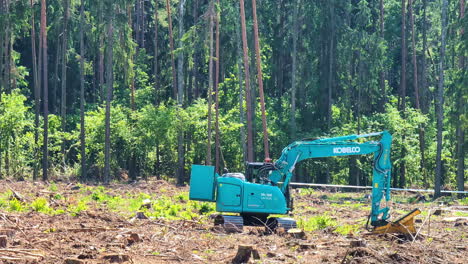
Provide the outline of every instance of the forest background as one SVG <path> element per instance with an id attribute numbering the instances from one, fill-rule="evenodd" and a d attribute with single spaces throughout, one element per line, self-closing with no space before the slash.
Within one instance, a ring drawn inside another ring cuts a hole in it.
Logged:
<path id="1" fill-rule="evenodd" d="M 392 156 L 392 185 L 400 187 L 417 186 L 436 188 L 436 196 L 441 188 L 463 190 L 466 177 L 465 152 L 467 121 L 466 110 L 468 83 L 467 71 L 468 37 L 464 32 L 468 25 L 465 14 L 465 0 L 318 0 L 314 1 L 296 0 L 156 0 L 0 0 L 0 176 L 22 179 L 44 180 L 75 177 L 81 180 L 107 182 L 129 176 L 131 180 L 153 176 L 182 184 L 187 183 L 191 164 L 215 164 L 218 169 L 226 167 L 233 171 L 244 171 L 245 161 L 263 161 L 265 146 L 270 146 L 270 158 L 279 158 L 283 147 L 298 139 L 363 133 L 387 130 L 393 135 Z M 294 181 L 361 185 L 371 182 L 372 157 L 353 156 L 346 158 L 329 158 L 308 160 L 298 164 Z M 268 136 L 267 145 L 263 140 L 261 96 L 264 91 Z"/>

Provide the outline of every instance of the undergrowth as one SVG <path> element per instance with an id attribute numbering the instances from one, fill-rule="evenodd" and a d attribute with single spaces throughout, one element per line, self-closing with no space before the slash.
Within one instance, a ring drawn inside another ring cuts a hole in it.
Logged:
<path id="1" fill-rule="evenodd" d="M 323 214 L 325 215 L 320 215 L 305 219 L 300 219 L 297 223 L 298 227 L 301 228 L 306 231 L 313 231 L 320 230 L 337 226 L 337 222 L 331 217 L 327 214 Z"/>

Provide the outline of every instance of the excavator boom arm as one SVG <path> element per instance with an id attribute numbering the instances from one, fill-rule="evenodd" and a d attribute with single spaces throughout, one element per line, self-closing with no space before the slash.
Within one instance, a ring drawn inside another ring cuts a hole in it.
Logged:
<path id="1" fill-rule="evenodd" d="M 387 131 L 361 135 L 351 135 L 342 137 L 318 139 L 310 141 L 298 141 L 294 142 L 283 149 L 281 157 L 274 163 L 275 170 L 270 173 L 269 180 L 272 184 L 276 184 L 281 181 L 283 182 L 281 189 L 285 194 L 293 174 L 294 168 L 298 162 L 306 159 L 324 157 L 357 155 L 374 154 L 374 163 L 372 183 L 372 199 L 371 222 L 372 226 L 378 226 L 384 223 L 389 216 L 389 209 L 387 205 L 381 207 L 381 202 L 384 197 L 387 203 L 390 199 L 390 187 L 391 171 L 390 152 L 392 137 Z M 380 141 L 371 141 L 360 143 L 352 140 L 363 138 L 373 137 L 375 136 L 381 136 Z"/>

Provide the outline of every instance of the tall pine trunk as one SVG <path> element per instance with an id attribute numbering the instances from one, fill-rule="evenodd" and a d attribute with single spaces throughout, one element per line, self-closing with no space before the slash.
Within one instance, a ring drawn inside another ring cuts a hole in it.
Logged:
<path id="1" fill-rule="evenodd" d="M 199 57 L 200 56 L 199 45 L 200 44 L 199 37 L 195 36 L 194 42 L 195 44 L 195 49 L 193 55 L 193 64 L 192 68 L 193 82 L 193 98 L 197 98 L 198 99 L 200 95 L 200 87 L 199 73 L 198 69 L 200 60 Z M 194 24 L 197 25 L 199 19 L 198 14 L 199 4 L 199 0 L 194 0 L 193 3 L 193 14 Z"/>
<path id="2" fill-rule="evenodd" d="M 236 57 L 238 73 L 239 87 L 239 120 L 241 125 L 240 130 L 240 143 L 242 146 L 243 164 L 245 164 L 247 156 L 247 150 L 245 130 L 244 123 L 245 125 L 245 114 L 243 105 L 244 103 L 243 86 L 242 61 L 242 50 L 241 29 L 240 20 L 236 19 L 237 24 L 236 25 L 236 32 L 237 54 L 237 59 Z M 240 16 L 239 6 L 236 5 L 236 9 L 237 13 L 236 14 Z"/>
<path id="3" fill-rule="evenodd" d="M 169 37 L 170 49 L 171 57 L 172 77 L 172 91 L 173 95 L 172 95 L 174 100 L 177 100 L 177 81 L 175 65 L 174 50 L 173 30 L 172 25 L 171 11 L 170 2 L 169 0 L 166 0 L 166 7 L 168 19 Z"/>
<path id="4" fill-rule="evenodd" d="M 158 47 L 158 0 L 155 0 L 154 3 L 154 54 L 153 63 L 154 93 L 155 98 L 154 99 L 155 105 L 157 105 L 159 100 L 158 95 L 159 97 L 159 83 L 160 79 L 158 75 L 158 54 L 159 56 Z"/>
<path id="5" fill-rule="evenodd" d="M 298 22 L 298 11 L 301 1 L 297 0 L 294 6 L 293 17 L 292 16 L 293 21 L 292 44 L 292 55 L 291 53 L 292 61 L 291 86 L 291 106 L 290 123 L 290 127 L 291 131 L 290 138 L 292 140 L 296 140 L 297 125 L 296 122 L 296 95 L 297 61 L 297 51 L 298 27 L 299 27 Z"/>
<path id="6" fill-rule="evenodd" d="M 381 65 L 382 68 L 380 69 L 379 76 L 379 82 L 381 97 L 380 105 L 380 109 L 383 113 L 385 110 L 385 105 L 387 100 L 386 93 L 385 80 L 385 76 L 384 65 Z M 384 14 L 384 0 L 380 0 L 380 14 L 379 18 L 380 30 L 380 36 L 383 42 L 385 40 L 384 36 L 385 22 L 384 24 L 385 19 Z M 381 61 L 383 61 L 382 58 Z"/>
<path id="7" fill-rule="evenodd" d="M 40 123 L 39 125 L 40 105 L 40 86 L 38 78 L 37 60 L 36 49 L 36 38 L 35 23 L 34 8 L 34 4 L 33 0 L 30 0 L 31 12 L 31 44 L 33 72 L 34 95 L 35 107 L 35 113 L 34 146 L 34 159 L 35 157 L 33 172 L 33 181 L 37 181 L 38 177 L 39 163 L 37 162 L 39 155 L 38 143 L 39 135 L 39 129 Z"/>
<path id="8" fill-rule="evenodd" d="M 98 69 L 99 80 L 100 98 L 100 102 L 103 102 L 105 97 L 105 93 L 104 72 L 104 43 L 104 35 L 106 34 L 100 34 L 98 38 L 99 38 L 98 55 L 99 66 Z M 101 24 L 103 23 L 103 9 L 101 5 L 100 7 L 99 14 L 98 23 Z"/>
<path id="9" fill-rule="evenodd" d="M 436 160 L 435 183 L 435 191 L 434 196 L 435 198 L 439 197 L 441 193 L 442 175 L 442 138 L 443 124 L 444 110 L 443 106 L 444 102 L 444 81 L 445 59 L 446 41 L 447 19 L 447 0 L 442 0 L 442 6 L 441 21 L 442 25 L 441 30 L 441 47 L 440 51 L 439 72 L 439 80 L 437 92 L 436 97 L 436 107 L 437 129 L 437 139 Z"/>
<path id="10" fill-rule="evenodd" d="M 52 102 L 51 105 L 50 111 L 53 115 L 57 113 L 57 109 L 55 108 L 59 108 L 57 105 L 58 100 L 57 99 L 57 91 L 59 84 L 59 66 L 61 58 L 61 53 L 62 47 L 61 43 L 61 38 L 63 34 L 60 34 L 57 38 L 57 45 L 56 43 L 57 49 L 56 47 L 55 62 L 53 80 L 51 86 L 50 101 Z"/>
<path id="11" fill-rule="evenodd" d="M 185 174 L 184 166 L 185 162 L 184 157 L 185 157 L 184 136 L 184 132 L 181 128 L 178 132 L 178 160 L 177 183 L 179 186 L 184 185 L 184 172 Z M 184 53 L 180 52 L 178 55 L 178 77 L 177 81 L 178 89 L 178 97 L 177 95 L 178 102 L 178 106 L 183 109 L 184 97 L 184 69 L 183 71 L 184 63 Z M 183 49 L 184 24 L 185 4 L 186 0 L 180 0 L 179 3 L 179 49 Z"/>
<path id="12" fill-rule="evenodd" d="M 420 104 L 422 113 L 427 114 L 428 112 L 427 86 L 427 30 L 427 17 L 426 13 L 427 7 L 427 0 L 422 0 L 422 13 L 423 11 L 422 18 L 422 47 L 421 70 L 421 74 L 420 97 Z"/>
<path id="13" fill-rule="evenodd" d="M 220 2 L 221 1 L 217 0 L 217 5 L 215 9 L 216 11 L 215 16 L 216 14 L 216 38 L 215 53 L 216 57 L 215 66 L 215 81 L 214 85 L 215 91 L 215 170 L 220 174 L 220 141 L 219 118 L 219 77 L 220 71 L 219 73 L 220 51 L 220 16 L 219 12 L 220 8 Z"/>
<path id="14" fill-rule="evenodd" d="M 329 55 L 328 62 L 328 67 L 327 94 L 327 129 L 329 130 L 331 129 L 332 115 L 332 90 L 333 86 L 332 85 L 333 77 L 332 79 L 333 71 L 333 62 L 334 56 L 333 52 L 334 46 L 334 9 L 333 2 L 328 0 L 330 20 L 329 18 L 330 27 L 328 55 Z M 328 166 L 327 168 L 327 175 L 328 173 Z"/>
<path id="15" fill-rule="evenodd" d="M 261 58 L 259 38 L 258 22 L 257 15 L 256 0 L 252 0 L 253 23 L 254 35 L 254 43 L 255 49 L 257 70 L 257 74 L 260 102 L 261 108 L 262 124 L 263 132 L 264 154 L 264 162 L 271 162 L 269 154 L 269 144 L 266 115 L 265 103 L 265 99 L 263 85 L 263 78 Z"/>
<path id="16" fill-rule="evenodd" d="M 62 132 L 66 132 L 66 101 L 67 93 L 66 89 L 67 83 L 66 84 L 67 76 L 67 57 L 68 31 L 68 27 L 69 5 L 69 0 L 64 0 L 64 15 L 62 51 L 61 86 L 61 128 Z M 61 150 L 63 157 L 62 163 L 65 167 L 65 142 L 62 142 L 61 146 Z"/>
<path id="17" fill-rule="evenodd" d="M 43 173 L 42 177 L 44 181 L 48 181 L 48 113 L 48 68 L 47 64 L 48 60 L 47 51 L 47 25 L 46 0 L 41 0 L 41 27 L 42 45 L 42 65 L 43 63 L 42 71 L 43 93 L 43 113 L 44 117 L 43 148 Z"/>
<path id="18" fill-rule="evenodd" d="M 406 59 L 407 55 L 406 38 L 406 11 L 405 13 L 406 5 L 406 1 L 402 0 L 401 13 L 401 61 L 400 96 L 400 109 L 402 117 L 405 118 L 406 114 L 405 115 L 406 105 Z M 406 166 L 404 158 L 406 156 L 405 139 L 405 135 L 402 135 L 401 154 L 400 152 L 401 158 L 399 181 L 398 184 L 400 188 L 404 187 L 406 179 Z"/>
<path id="19" fill-rule="evenodd" d="M 458 105 L 457 110 L 458 117 L 457 124 L 457 173 L 456 171 L 457 177 L 457 191 L 464 191 L 464 172 L 465 166 L 464 162 L 465 156 L 464 144 L 465 138 L 465 131 L 463 127 L 463 122 L 464 110 L 465 110 L 464 106 L 463 93 L 462 89 L 460 89 L 460 94 L 457 101 Z M 463 54 L 460 54 L 459 63 L 459 67 L 462 72 L 466 72 L 465 57 Z M 465 0 L 460 0 L 460 20 L 464 19 L 465 11 Z M 464 31 L 463 26 L 460 30 L 460 39 L 463 39 Z M 461 81 L 463 82 L 463 78 Z"/>
<path id="20" fill-rule="evenodd" d="M 86 180 L 87 176 L 86 155 L 85 127 L 85 112 L 84 107 L 85 103 L 84 80 L 84 29 L 85 25 L 84 10 L 84 0 L 81 0 L 80 13 L 80 18 L 81 22 L 80 29 L 80 134 L 81 156 L 81 180 Z"/>
<path id="21" fill-rule="evenodd" d="M 107 52 L 106 72 L 107 92 L 106 101 L 105 124 L 105 145 L 104 154 L 105 158 L 104 171 L 104 183 L 108 184 L 110 180 L 110 143 L 111 145 L 110 136 L 110 120 L 111 102 L 113 90 L 113 27 L 112 10 L 107 15 L 107 48 L 106 46 Z"/>
<path id="22" fill-rule="evenodd" d="M 413 84 L 415 99 L 415 108 L 420 110 L 420 99 L 419 92 L 418 73 L 417 60 L 416 47 L 414 21 L 413 4 L 413 0 L 409 0 L 408 5 L 409 9 L 410 23 L 412 40 L 411 44 L 412 54 L 413 76 Z M 420 171 L 423 181 L 426 178 L 425 173 L 425 159 L 424 128 L 420 124 L 418 129 L 419 137 L 419 149 L 421 157 L 420 166 Z"/>
<path id="23" fill-rule="evenodd" d="M 206 158 L 205 165 L 211 165 L 211 156 L 212 152 L 211 148 L 212 128 L 211 122 L 212 116 L 212 103 L 213 81 L 213 38 L 214 16 L 214 3 L 210 1 L 209 13 L 209 17 L 210 21 L 209 24 L 209 58 L 208 81 L 208 90 L 207 94 L 208 104 L 208 110 L 207 141 L 207 145 Z"/>
<path id="24" fill-rule="evenodd" d="M 247 162 L 253 162 L 254 149 L 253 142 L 253 126 L 252 121 L 253 123 L 252 112 L 252 104 L 251 102 L 252 98 L 250 86 L 250 72 L 248 58 L 248 49 L 246 27 L 245 11 L 244 4 L 244 0 L 239 0 L 240 8 L 241 28 L 241 32 L 243 47 L 243 55 L 245 78 L 245 86 L 246 94 L 245 92 L 247 111 Z"/>

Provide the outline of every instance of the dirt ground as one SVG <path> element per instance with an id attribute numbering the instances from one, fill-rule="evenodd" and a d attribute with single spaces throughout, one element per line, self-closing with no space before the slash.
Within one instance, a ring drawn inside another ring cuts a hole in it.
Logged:
<path id="1" fill-rule="evenodd" d="M 0 182 L 0 263 L 204 263 L 231 263 L 240 245 L 251 245 L 258 253 L 250 258 L 248 263 L 465 263 L 468 256 L 468 207 L 448 197 L 437 201 L 418 203 L 411 193 L 400 197 L 390 205 L 396 217 L 418 206 L 423 213 L 415 219 L 418 232 L 416 238 L 392 235 L 371 235 L 363 228 L 370 210 L 364 193 L 339 193 L 327 191 L 294 190 L 295 204 L 295 218 L 305 222 L 324 215 L 326 220 L 314 222 L 320 226 L 308 227 L 304 237 L 296 237 L 286 233 L 268 234 L 260 227 L 245 227 L 243 233 L 228 233 L 213 227 L 208 215 L 198 216 L 197 211 L 190 217 L 151 217 L 151 213 L 157 209 L 155 201 L 160 197 L 167 197 L 180 211 L 187 210 L 186 206 L 193 204 L 182 197 L 188 193 L 188 187 L 176 187 L 163 181 L 141 182 L 134 184 L 112 184 L 97 192 L 96 187 L 73 183 L 62 183 L 46 184 L 39 182 L 15 182 L 4 180 Z M 138 200 L 140 204 L 128 200 L 128 207 L 136 210 L 115 210 L 114 199 L 126 203 L 125 197 L 146 194 L 145 199 Z M 143 207 L 146 213 L 135 215 Z M 42 197 L 46 204 L 37 202 Z M 6 241 L 6 246 L 2 247 L 2 240 Z M 171 212 L 176 216 L 182 212 Z"/>

